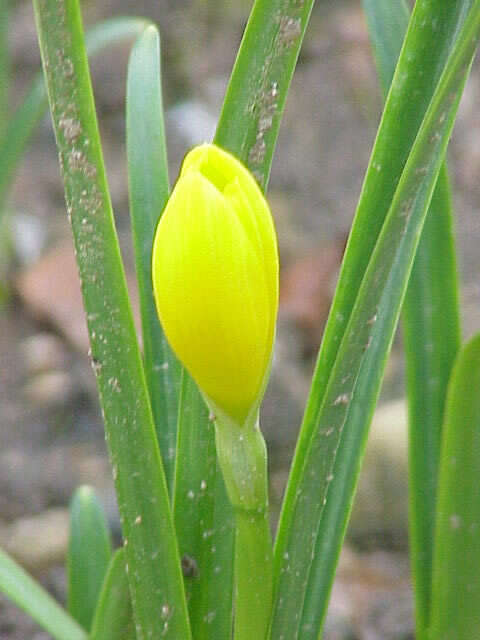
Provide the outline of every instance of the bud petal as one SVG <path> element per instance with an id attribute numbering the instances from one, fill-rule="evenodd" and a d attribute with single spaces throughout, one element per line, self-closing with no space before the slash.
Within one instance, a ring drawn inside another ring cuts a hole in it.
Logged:
<path id="1" fill-rule="evenodd" d="M 158 313 L 169 343 L 205 395 L 212 403 L 237 421 L 243 422 L 252 408 L 258 405 L 263 393 L 272 351 L 278 302 L 278 258 L 275 232 L 268 205 L 253 177 L 243 165 L 230 154 L 213 145 L 203 145 L 192 150 L 185 158 L 180 175 L 158 226 L 153 247 L 153 286 Z"/>

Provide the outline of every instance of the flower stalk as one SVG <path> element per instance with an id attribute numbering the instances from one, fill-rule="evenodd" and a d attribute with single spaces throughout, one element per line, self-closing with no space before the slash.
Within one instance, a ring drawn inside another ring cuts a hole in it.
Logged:
<path id="1" fill-rule="evenodd" d="M 267 636 L 272 600 L 272 544 L 268 516 L 267 448 L 259 428 L 258 413 L 270 370 L 278 302 L 278 258 L 275 232 L 268 204 L 250 172 L 233 156 L 214 145 L 203 145 L 192 150 L 185 158 L 179 178 L 160 221 L 154 241 L 152 270 L 154 291 L 158 313 L 170 345 L 198 385 L 214 417 L 217 454 L 228 494 L 236 515 L 235 590 L 235 640 L 263 639 Z"/>
<path id="2" fill-rule="evenodd" d="M 215 419 L 217 453 L 229 498 L 235 511 L 236 531 L 235 558 L 235 640 L 251 640 L 251 638 L 266 638 L 272 601 L 273 567 L 273 555 L 268 510 L 267 454 L 264 438 L 259 430 L 258 415 L 254 423 L 241 426 L 223 417 Z"/>

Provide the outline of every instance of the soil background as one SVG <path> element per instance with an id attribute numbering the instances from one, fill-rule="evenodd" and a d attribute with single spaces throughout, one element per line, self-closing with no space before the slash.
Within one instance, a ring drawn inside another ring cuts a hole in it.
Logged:
<path id="1" fill-rule="evenodd" d="M 68 534 L 68 502 L 75 487 L 83 483 L 94 485 L 107 512 L 116 541 L 120 542 L 120 531 L 93 375 L 87 357 L 88 347 L 51 123 L 47 114 L 35 133 L 9 194 L 7 222 L 0 240 L 0 279 L 2 286 L 0 322 L 0 543 L 63 602 L 65 592 L 64 557 Z M 322 1 L 315 6 L 288 100 L 272 171 L 269 195 L 278 230 L 282 269 L 280 318 L 273 373 L 261 421 L 269 446 L 274 525 L 313 367 L 345 243 L 381 112 L 381 101 L 360 1 Z M 347 540 L 340 564 L 324 636 L 325 640 L 364 640 L 414 638 L 407 552 L 406 424 L 401 336 L 397 337 L 388 366 L 380 405 L 375 418 Z M 171 176 L 175 178 L 183 155 L 192 145 L 211 139 L 251 3 L 220 0 L 109 0 L 82 2 L 86 27 L 113 15 L 147 16 L 159 25 L 162 37 L 163 84 Z M 454 197 L 465 338 L 480 328 L 479 306 L 480 174 L 480 71 L 477 63 L 466 87 L 449 152 Z M 125 147 L 125 79 L 130 43 L 122 43 L 96 57 L 91 64 L 95 96 L 118 232 L 130 280 L 134 282 L 128 211 Z M 10 29 L 12 111 L 18 105 L 40 65 L 31 2 L 12 2 Z M 46 640 L 50 638 L 2 596 L 0 600 L 0 640 Z"/>

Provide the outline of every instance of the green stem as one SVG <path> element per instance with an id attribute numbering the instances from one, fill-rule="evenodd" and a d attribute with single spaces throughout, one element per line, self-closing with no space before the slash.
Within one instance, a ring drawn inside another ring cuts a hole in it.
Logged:
<path id="1" fill-rule="evenodd" d="M 265 443 L 258 425 L 258 415 L 244 425 L 236 424 L 225 416 L 216 414 L 216 444 L 219 463 L 223 474 L 228 495 L 235 511 L 236 520 L 235 573 L 235 640 L 263 640 L 267 634 L 272 603 L 273 573 L 273 557 L 271 535 L 268 518 L 267 460 Z"/>
<path id="2" fill-rule="evenodd" d="M 236 580 L 235 619 L 235 629 L 234 640 L 241 640 L 264 639 L 267 633 L 272 599 L 272 550 L 271 535 L 267 511 L 261 513 L 236 510 L 236 519 L 235 574 Z"/>

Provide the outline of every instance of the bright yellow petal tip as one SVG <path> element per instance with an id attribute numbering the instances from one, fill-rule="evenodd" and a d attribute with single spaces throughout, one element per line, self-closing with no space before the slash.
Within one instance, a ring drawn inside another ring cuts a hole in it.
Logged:
<path id="1" fill-rule="evenodd" d="M 236 421 L 243 422 L 253 407 L 257 406 L 263 393 L 272 352 L 278 303 L 278 255 L 275 231 L 268 204 L 252 175 L 235 157 L 214 145 L 208 144 L 194 148 L 186 157 L 178 180 L 159 223 L 154 240 L 152 265 L 154 294 L 160 320 L 171 347 L 210 401 Z"/>

